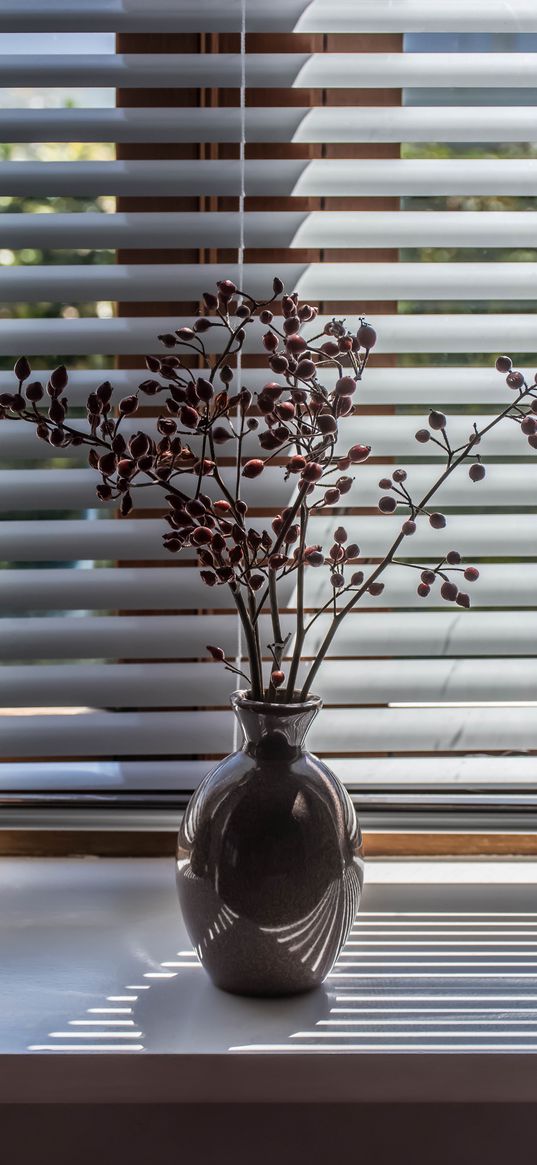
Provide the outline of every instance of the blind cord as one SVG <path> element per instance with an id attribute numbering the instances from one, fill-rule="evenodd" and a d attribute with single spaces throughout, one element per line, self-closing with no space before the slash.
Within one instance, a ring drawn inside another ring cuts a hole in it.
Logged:
<path id="1" fill-rule="evenodd" d="M 246 0 L 241 0 L 240 61 L 240 135 L 239 158 L 239 235 L 237 255 L 238 267 L 238 286 L 242 288 L 243 280 L 245 237 L 244 212 L 245 200 L 245 155 L 246 133 Z M 237 633 L 235 667 L 241 670 L 243 649 L 242 628 L 240 619 L 237 613 Z M 233 751 L 237 750 L 239 746 L 239 725 L 236 717 L 234 717 L 233 728 Z M 237 357 L 237 376 L 240 388 L 240 382 L 242 367 L 242 355 L 240 350 Z"/>

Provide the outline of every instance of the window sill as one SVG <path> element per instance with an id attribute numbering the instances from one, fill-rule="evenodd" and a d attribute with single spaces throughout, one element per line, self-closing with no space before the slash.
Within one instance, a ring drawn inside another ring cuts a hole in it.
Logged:
<path id="1" fill-rule="evenodd" d="M 352 942 L 361 942 L 360 957 L 350 945 L 322 991 L 284 1001 L 255 1001 L 228 996 L 215 990 L 193 958 L 176 903 L 173 864 L 169 859 L 3 859 L 0 863 L 1 921 L 0 1103 L 372 1102 L 537 1101 L 537 912 L 535 908 L 536 862 L 370 861 L 363 907 Z M 403 929 L 406 946 L 394 951 Z"/>

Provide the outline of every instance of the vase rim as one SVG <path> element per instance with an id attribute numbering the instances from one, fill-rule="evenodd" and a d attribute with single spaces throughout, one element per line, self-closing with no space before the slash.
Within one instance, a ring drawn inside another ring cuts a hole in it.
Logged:
<path id="1" fill-rule="evenodd" d="M 253 700 L 245 689 L 237 689 L 230 695 L 230 701 L 233 708 L 248 709 L 255 712 L 276 715 L 290 715 L 300 713 L 309 710 L 320 710 L 322 706 L 322 698 L 312 693 L 304 702 Z"/>

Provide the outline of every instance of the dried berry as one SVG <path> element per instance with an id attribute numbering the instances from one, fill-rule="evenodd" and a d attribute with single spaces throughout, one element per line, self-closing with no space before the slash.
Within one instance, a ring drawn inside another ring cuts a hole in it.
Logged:
<path id="1" fill-rule="evenodd" d="M 424 598 L 428 596 L 430 592 L 430 587 L 426 582 L 421 582 L 417 588 L 417 593 L 419 596 Z"/>
<path id="2" fill-rule="evenodd" d="M 273 332 L 268 332 L 263 335 L 262 339 L 263 345 L 268 352 L 274 353 L 279 346 L 279 342 L 277 337 Z"/>
<path id="3" fill-rule="evenodd" d="M 298 334 L 295 334 L 287 338 L 286 342 L 286 346 L 289 352 L 291 352 L 295 357 L 305 352 L 308 347 L 304 338 Z"/>
<path id="4" fill-rule="evenodd" d="M 518 390 L 522 388 L 524 384 L 524 377 L 521 371 L 512 370 L 506 377 L 506 382 L 509 388 L 516 390 Z"/>
<path id="5" fill-rule="evenodd" d="M 195 408 L 189 405 L 183 405 L 179 415 L 181 424 L 186 428 L 195 429 L 199 423 L 199 417 Z"/>
<path id="6" fill-rule="evenodd" d="M 351 397 L 355 393 L 357 386 L 357 382 L 353 377 L 347 376 L 342 376 L 336 383 L 334 391 L 337 396 Z"/>
<path id="7" fill-rule="evenodd" d="M 336 434 L 337 432 L 337 420 L 330 414 L 321 414 L 318 418 L 317 423 L 319 430 L 323 435 Z"/>
<path id="8" fill-rule="evenodd" d="M 477 462 L 470 466 L 468 471 L 470 479 L 475 482 L 481 481 L 486 475 L 486 471 L 484 466 L 481 463 Z"/>
<path id="9" fill-rule="evenodd" d="M 297 473 L 302 472 L 306 465 L 307 464 L 305 458 L 301 455 L 295 455 L 289 459 L 287 463 L 287 468 L 290 473 Z"/>
<path id="10" fill-rule="evenodd" d="M 228 300 L 236 293 L 237 289 L 235 284 L 230 279 L 225 279 L 217 282 L 217 286 L 223 299 Z"/>
<path id="11" fill-rule="evenodd" d="M 147 379 L 140 384 L 139 387 L 144 394 L 152 396 L 157 394 L 162 387 L 158 382 L 152 379 Z"/>
<path id="12" fill-rule="evenodd" d="M 25 381 L 31 374 L 32 368 L 25 356 L 18 358 L 14 366 L 14 373 L 17 379 L 21 382 Z M 64 383 L 67 384 L 67 378 Z"/>
<path id="13" fill-rule="evenodd" d="M 213 442 L 218 445 L 223 444 L 233 439 L 233 434 L 222 426 L 215 426 L 212 432 Z"/>
<path id="14" fill-rule="evenodd" d="M 335 487 L 331 487 L 325 491 L 324 498 L 324 503 L 329 506 L 335 506 L 339 502 L 341 495 L 339 490 Z"/>
<path id="15" fill-rule="evenodd" d="M 511 358 L 505 355 L 500 355 L 496 360 L 495 364 L 496 368 L 499 372 L 505 373 L 509 372 L 512 366 L 512 362 Z"/>
<path id="16" fill-rule="evenodd" d="M 398 483 L 404 482 L 407 478 L 407 472 L 403 469 L 399 468 L 393 471 L 393 480 Z"/>
<path id="17" fill-rule="evenodd" d="M 348 455 L 351 462 L 356 464 L 367 460 L 371 451 L 370 445 L 357 444 L 350 449 Z"/>
<path id="18" fill-rule="evenodd" d="M 446 561 L 451 565 L 456 565 L 460 564 L 461 560 L 461 556 L 459 552 L 455 550 L 452 550 L 447 553 L 446 557 Z"/>
<path id="19" fill-rule="evenodd" d="M 196 390 L 199 398 L 206 403 L 210 402 L 214 394 L 214 390 L 212 384 L 205 378 L 199 377 L 196 382 Z"/>
<path id="20" fill-rule="evenodd" d="M 373 582 L 368 588 L 369 593 L 373 596 L 377 597 L 382 593 L 384 589 L 384 583 Z"/>
<path id="21" fill-rule="evenodd" d="M 376 332 L 373 327 L 365 322 L 362 322 L 357 332 L 357 338 L 361 346 L 367 351 L 371 350 L 374 346 L 376 342 L 377 336 Z"/>
<path id="22" fill-rule="evenodd" d="M 242 470 L 242 476 L 246 478 L 256 478 L 263 472 L 264 466 L 264 461 L 259 458 L 254 458 L 245 463 Z"/>
<path id="23" fill-rule="evenodd" d="M 324 563 L 324 556 L 320 549 L 316 547 L 308 547 L 304 552 L 304 559 L 307 564 L 313 567 L 321 567 Z"/>
<path id="24" fill-rule="evenodd" d="M 435 529 L 443 529 L 448 524 L 445 517 L 442 513 L 436 512 L 429 515 L 429 522 L 431 526 Z"/>
<path id="25" fill-rule="evenodd" d="M 459 592 L 455 600 L 458 605 L 466 609 L 470 608 L 471 604 L 470 596 L 466 593 L 463 592 Z"/>
<path id="26" fill-rule="evenodd" d="M 138 399 L 136 395 L 132 395 L 122 399 L 119 403 L 119 411 L 124 415 L 132 415 L 137 411 L 138 405 Z"/>
<path id="27" fill-rule="evenodd" d="M 428 429 L 421 429 L 416 432 L 415 437 L 416 441 L 420 443 L 427 443 L 431 439 L 431 435 Z"/>
<path id="28" fill-rule="evenodd" d="M 447 580 L 443 582 L 440 591 L 442 598 L 448 601 L 455 601 L 458 594 L 458 587 L 451 581 Z"/>
<path id="29" fill-rule="evenodd" d="M 409 536 L 413 535 L 416 531 L 416 522 L 412 519 L 408 519 L 402 524 L 401 531 L 405 536 Z"/>
<path id="30" fill-rule="evenodd" d="M 385 514 L 390 514 L 394 512 L 396 508 L 397 504 L 396 499 L 388 495 L 387 495 L 380 498 L 378 504 L 379 511 Z"/>
<path id="31" fill-rule="evenodd" d="M 314 483 L 323 475 L 323 467 L 321 464 L 314 462 L 309 462 L 306 466 L 302 473 L 302 477 L 304 481 Z"/>
<path id="32" fill-rule="evenodd" d="M 464 577 L 467 581 L 474 582 L 479 578 L 479 571 L 476 567 L 468 566 L 464 571 Z"/>
<path id="33" fill-rule="evenodd" d="M 336 398 L 336 408 L 337 416 L 347 416 L 353 409 L 353 403 L 351 397 L 347 396 L 341 396 Z"/>
<path id="34" fill-rule="evenodd" d="M 210 654 L 215 661 L 220 662 L 225 661 L 226 656 L 224 650 L 220 647 L 212 645 L 206 645 L 206 649 Z"/>
<path id="35" fill-rule="evenodd" d="M 429 414 L 428 421 L 430 428 L 434 430 L 444 430 L 448 421 L 444 414 L 433 409 Z"/>
<path id="36" fill-rule="evenodd" d="M 285 681 L 285 675 L 283 671 L 279 670 L 274 670 L 271 674 L 271 683 L 275 688 L 279 688 Z"/>

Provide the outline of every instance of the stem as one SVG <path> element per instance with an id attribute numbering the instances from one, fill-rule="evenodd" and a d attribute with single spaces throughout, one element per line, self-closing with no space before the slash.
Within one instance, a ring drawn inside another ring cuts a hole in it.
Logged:
<path id="1" fill-rule="evenodd" d="M 285 538 L 287 532 L 292 524 L 309 488 L 309 483 L 303 483 L 299 490 L 289 514 L 285 520 L 281 530 L 270 553 L 272 555 L 278 552 Z M 255 616 L 255 620 L 257 621 L 269 594 L 269 589 L 267 586 L 258 604 Z"/>
<path id="2" fill-rule="evenodd" d="M 269 568 L 268 583 L 268 591 L 270 599 L 271 616 L 274 640 L 276 644 L 282 643 L 282 632 L 279 613 L 279 609 L 277 591 L 277 582 L 276 571 Z"/>
<path id="3" fill-rule="evenodd" d="M 246 640 L 251 672 L 251 687 L 252 699 L 263 700 L 263 685 L 260 661 L 254 628 L 249 616 L 242 596 L 238 587 L 233 583 L 229 584 L 238 610 Z"/>
<path id="4" fill-rule="evenodd" d="M 259 629 L 258 625 L 255 621 L 255 598 L 252 590 L 248 588 L 248 598 L 249 618 L 252 626 L 255 645 L 257 665 L 260 677 L 261 687 L 261 691 L 263 692 L 262 658 L 259 635 Z"/>
<path id="5" fill-rule="evenodd" d="M 299 558 L 297 570 L 297 606 L 296 635 L 286 694 L 288 701 L 292 701 L 301 657 L 305 634 L 304 625 L 304 579 L 305 569 L 303 556 L 304 552 L 307 521 L 307 505 L 301 504 L 301 528 L 299 548 Z"/>

